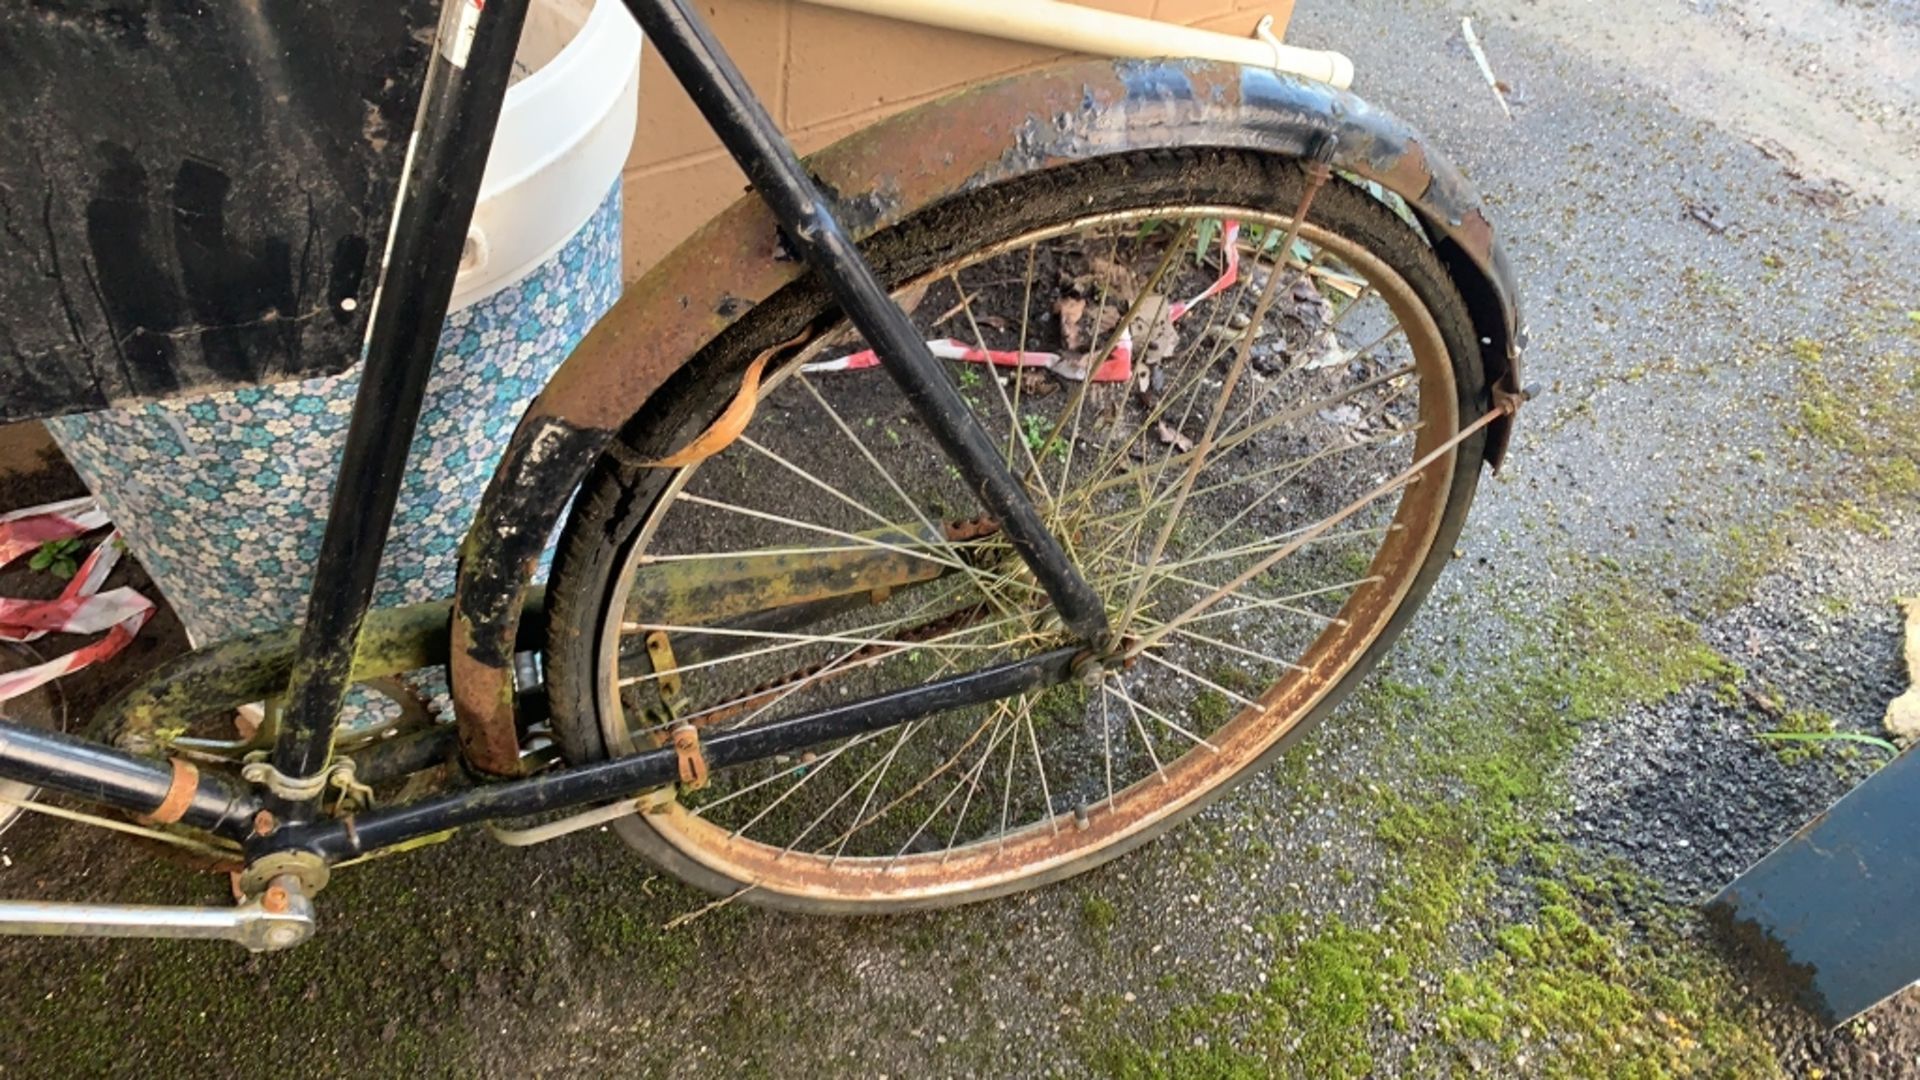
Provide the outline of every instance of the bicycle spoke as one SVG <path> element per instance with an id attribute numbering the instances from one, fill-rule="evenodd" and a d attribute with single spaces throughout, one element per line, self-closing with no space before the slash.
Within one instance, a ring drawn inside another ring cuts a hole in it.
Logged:
<path id="1" fill-rule="evenodd" d="M 885 731 L 867 733 L 844 742 L 808 765 L 794 783 L 741 826 L 732 830 L 732 839 L 738 839 L 759 822 L 821 774 L 850 749 L 874 740 Z"/>
<path id="2" fill-rule="evenodd" d="M 958 835 L 964 824 L 974 794 L 979 788 L 978 781 L 998 745 L 999 733 L 1002 721 L 1013 715 L 1013 706 L 1007 702 L 1001 702 L 996 716 L 993 733 L 967 781 L 967 794 L 956 817 L 954 827 L 949 839 L 944 859 L 950 856 L 957 845 Z"/>
<path id="3" fill-rule="evenodd" d="M 886 550 L 929 561 L 955 569 L 962 569 L 964 564 L 957 560 L 937 556 L 924 549 L 894 544 L 825 526 L 687 493 L 682 493 L 679 500 L 695 505 L 704 506 L 757 519 L 790 526 L 802 530 L 833 536 L 859 546 Z"/>
<path id="4" fill-rule="evenodd" d="M 993 385 L 1007 411 L 1015 440 L 1024 451 L 1029 471 L 1021 478 L 1039 486 L 1042 503 L 1051 504 L 1054 500 L 1038 464 L 1033 448 L 1020 436 L 1019 425 L 1020 414 L 1015 404 L 1010 400 L 992 364 L 987 364 L 986 381 Z M 972 333 L 975 347 L 985 352 L 988 347 L 956 272 L 950 277 L 954 287 L 962 298 L 962 306 Z M 1017 387 L 1020 386 L 1025 368 L 1015 367 L 1011 376 Z"/>
<path id="5" fill-rule="evenodd" d="M 1155 710 L 1142 701 L 1137 700 L 1125 692 L 1124 686 L 1119 694 L 1129 707 L 1144 713 L 1168 728 L 1190 740 L 1197 745 L 1215 753 L 1219 753 L 1219 747 L 1206 739 L 1199 736 Z"/>
<path id="6" fill-rule="evenodd" d="M 782 455 L 767 448 L 743 433 L 737 438 L 738 442 L 758 452 L 783 468 L 863 514 L 881 526 L 889 528 L 898 528 L 896 523 L 832 485 L 827 483 Z M 929 529 L 929 540 L 939 535 L 938 529 Z"/>
<path id="7" fill-rule="evenodd" d="M 1133 725 L 1161 783 L 1169 783 L 1164 767 L 1157 753 L 1140 716 L 1138 707 L 1131 697 L 1122 691 L 1113 690 L 1111 682 L 1103 681 L 1102 686 L 1103 693 L 1111 693 L 1119 698 L 1126 705 Z"/>
<path id="8" fill-rule="evenodd" d="M 1052 831 L 1058 833 L 1057 820 L 1053 807 L 1045 766 L 1040 750 L 1030 707 L 1022 707 L 1021 716 L 1028 738 L 1046 806 L 1046 819 Z"/>
<path id="9" fill-rule="evenodd" d="M 1169 625 L 1177 625 L 1202 613 L 1309 542 L 1321 531 L 1331 528 L 1374 501 L 1410 483 L 1458 442 L 1484 427 L 1500 414 L 1495 411 L 1464 427 L 1448 442 L 1432 451 L 1402 473 L 1382 483 L 1340 511 L 1324 520 L 1301 538 L 1273 553 L 1176 617 Z M 1154 636 L 1139 641 L 1129 652 L 1136 653 L 1154 644 Z M 1164 628 L 1155 635 L 1165 633 Z"/>
<path id="10" fill-rule="evenodd" d="M 980 632 L 1021 620 L 1026 616 L 1016 615 L 964 628 L 923 641 L 858 636 L 865 628 L 859 628 L 848 634 L 806 634 L 647 623 L 623 624 L 623 629 L 630 627 L 636 632 L 696 633 L 779 640 L 784 643 L 717 658 L 677 666 L 672 673 L 679 674 L 732 663 L 815 644 L 851 644 L 861 646 L 889 646 L 902 649 L 926 647 L 971 650 L 988 650 L 1005 647 L 1005 643 L 951 643 L 948 639 L 964 634 Z M 651 672 L 643 675 L 620 678 L 618 686 L 625 687 L 657 680 L 667 673 Z M 900 620 L 892 620 L 879 626 L 897 625 Z"/>
<path id="11" fill-rule="evenodd" d="M 1272 429 L 1344 402 L 1361 393 L 1414 373 L 1414 368 L 1409 365 L 1325 397 L 1264 419 L 1251 426 L 1221 437 L 1216 448 L 1217 452 L 1230 450 Z M 1123 475 L 1118 477 L 1107 476 L 1096 478 L 1080 491 L 1080 504 L 1084 503 L 1094 495 L 1131 482 L 1131 478 Z M 1165 456 L 1150 469 L 1155 475 L 1169 468 L 1190 463 L 1194 451 L 1183 451 Z"/>
<path id="12" fill-rule="evenodd" d="M 880 770 L 869 787 L 860 807 L 854 814 L 854 823 L 838 837 L 833 858 L 828 865 L 835 863 L 844 852 L 847 841 L 868 822 L 864 820 L 867 810 L 902 748 L 920 726 L 918 721 L 910 721 L 900 727 L 900 736 L 883 759 Z"/>
<path id="13" fill-rule="evenodd" d="M 964 786 L 972 784 L 980 768 L 991 754 L 995 745 L 1005 702 L 996 703 L 996 708 L 940 766 L 912 789 L 895 800 L 893 805 L 898 805 L 925 788 L 954 765 L 976 744 L 983 733 L 987 734 L 989 740 L 975 765 L 961 776 L 894 853 L 891 863 L 906 853 Z"/>
<path id="14" fill-rule="evenodd" d="M 877 771 L 883 771 L 900 747 L 919 725 L 919 721 L 910 721 L 887 733 L 896 735 L 892 750 L 879 761 L 872 765 L 841 792 L 828 807 L 813 817 L 797 835 L 783 846 L 780 856 L 791 854 L 807 836 L 834 812 L 871 776 Z"/>
<path id="15" fill-rule="evenodd" d="M 921 511 L 916 501 L 910 498 L 892 474 L 854 433 L 838 412 L 802 373 L 799 377 L 802 385 L 845 437 L 915 516 L 930 535 L 940 535 L 942 529 Z M 981 593 L 1004 612 L 1009 609 L 997 590 L 983 588 Z M 961 558 L 960 562 L 969 576 L 984 584 L 988 580 L 983 573 Z M 961 546 L 949 541 L 947 545 L 948 551 L 955 551 Z"/>
<path id="16" fill-rule="evenodd" d="M 1258 702 L 1223 686 L 1213 680 L 1201 676 L 1153 651 L 1148 651 L 1140 654 L 1143 658 L 1160 665 L 1190 680 L 1217 692 L 1247 707 L 1258 707 Z"/>

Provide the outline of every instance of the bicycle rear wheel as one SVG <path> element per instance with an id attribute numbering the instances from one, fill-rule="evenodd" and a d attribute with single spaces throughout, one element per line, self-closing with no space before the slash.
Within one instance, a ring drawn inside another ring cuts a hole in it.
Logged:
<path id="1" fill-rule="evenodd" d="M 1329 182 L 1295 224 L 1305 177 L 1297 163 L 1249 153 L 1126 155 L 989 188 L 932 209 L 868 244 L 869 259 L 940 355 L 1047 521 L 1103 598 L 1131 661 L 1101 680 L 937 716 L 725 773 L 617 827 L 625 840 L 693 885 L 784 908 L 836 912 L 900 910 L 968 902 L 1059 879 L 1101 863 L 1164 831 L 1251 774 L 1346 694 L 1407 620 L 1447 558 L 1478 482 L 1482 436 L 1442 449 L 1487 402 L 1478 351 L 1466 307 L 1421 235 L 1386 205 L 1342 179 Z M 570 760 L 593 760 L 659 746 L 675 722 L 716 730 L 749 726 L 1072 643 L 1045 597 L 906 404 L 821 288 L 804 282 L 761 305 L 682 369 L 631 424 L 587 484 L 567 528 L 551 591 L 554 730 Z M 718 455 L 674 469 L 647 466 L 691 442 L 724 412 L 756 357 L 804 330 L 808 343 L 764 373 L 746 429 Z M 741 568 L 813 566 L 813 587 L 735 596 L 714 582 L 764 579 Z M 1389 483 L 1420 457 L 1439 453 L 1409 484 Z M 686 581 L 712 588 L 688 604 Z"/>

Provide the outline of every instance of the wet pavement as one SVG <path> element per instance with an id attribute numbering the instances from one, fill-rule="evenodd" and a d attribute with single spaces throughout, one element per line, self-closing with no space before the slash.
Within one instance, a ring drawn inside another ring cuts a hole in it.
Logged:
<path id="1" fill-rule="evenodd" d="M 1920 360 L 1920 16 L 1911 2 L 1495 0 L 1477 4 L 1308 2 L 1297 12 L 1292 41 L 1344 48 L 1359 65 L 1358 92 L 1410 118 L 1485 190 L 1521 282 L 1532 341 L 1527 377 L 1548 391 L 1524 413 L 1507 473 L 1484 484 L 1458 560 L 1366 692 L 1278 767 L 1165 840 L 1070 884 L 957 912 L 883 920 L 810 920 L 729 907 L 664 931 L 705 900 L 652 873 L 604 833 L 514 852 L 474 837 L 345 873 L 322 897 L 320 939 L 288 956 L 246 958 L 211 947 L 105 943 L 6 943 L 0 1073 L 258 1073 L 269 1071 L 699 1075 L 1612 1075 L 1611 1062 L 1737 1074 L 1920 1076 L 1920 1023 L 1909 1001 L 1830 1036 L 1723 961 L 1687 908 L 1869 770 L 1871 753 L 1784 755 L 1754 736 L 1781 723 L 1746 692 L 1846 730 L 1870 730 L 1900 682 L 1897 595 L 1920 593 L 1920 509 L 1881 465 L 1916 449 Z M 214 901 L 215 884 L 171 869 L 136 878 L 110 841 L 32 820 L 0 838 L 7 894 Z M 1474 722 L 1548 723 L 1588 703 L 1596 714 L 1517 755 Z M 1514 108 L 1506 119 L 1459 36 L 1469 14 Z M 1518 795 L 1498 812 L 1482 810 L 1490 762 Z"/>

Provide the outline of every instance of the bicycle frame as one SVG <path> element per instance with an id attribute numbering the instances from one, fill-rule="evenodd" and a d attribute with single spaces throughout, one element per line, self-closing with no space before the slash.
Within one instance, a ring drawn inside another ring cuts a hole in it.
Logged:
<path id="1" fill-rule="evenodd" d="M 671 749 L 464 791 L 348 822 L 320 821 L 337 716 L 354 673 L 354 662 L 465 235 L 527 9 L 527 0 L 491 0 L 462 54 L 460 26 L 444 22 L 424 93 L 417 149 L 408 165 L 343 456 L 287 689 L 285 714 L 268 762 L 254 769 L 265 794 L 238 790 L 181 762 L 168 767 L 73 738 L 6 726 L 0 730 L 0 774 L 164 821 L 177 821 L 247 842 L 250 859 L 288 850 L 344 859 L 480 820 L 576 807 L 671 782 L 678 757 Z M 1102 601 L 1075 569 L 941 367 L 869 268 L 744 78 L 686 0 L 626 0 L 629 11 L 776 215 L 785 237 L 829 287 L 1045 590 L 1084 648 L 1070 648 L 712 740 L 704 752 L 715 766 L 747 761 L 1062 682 L 1110 645 Z M 455 20 L 470 10 L 461 3 L 449 9 Z"/>
<path id="2" fill-rule="evenodd" d="M 249 870 L 242 881 L 255 895 L 293 866 L 310 892 L 331 864 L 422 840 L 464 824 L 623 800 L 676 779 L 680 757 L 673 748 L 487 783 L 387 810 L 327 819 L 321 803 L 334 774 L 334 722 L 349 684 L 369 675 L 420 666 L 420 651 L 392 644 L 427 627 L 447 628 L 445 603 L 368 615 L 375 576 L 494 128 L 529 0 L 463 0 L 450 6 L 433 58 L 368 336 L 363 373 L 302 628 L 188 655 L 131 694 L 158 709 L 163 692 L 189 702 L 196 691 L 285 691 L 288 708 L 267 760 L 246 766 L 250 787 L 110 747 L 0 721 L 0 774 L 164 823 L 180 823 L 243 843 Z M 786 242 L 828 287 L 1044 589 L 1078 644 L 922 686 L 711 738 L 702 749 L 713 768 L 738 764 L 1099 673 L 1117 655 L 1101 601 L 1070 562 L 918 333 L 865 263 L 832 206 L 687 0 L 624 0 L 658 56 L 666 62 L 755 187 Z M 1257 83 L 1241 92 L 1271 94 L 1265 106 L 1297 123 L 1280 135 L 1290 152 L 1379 179 L 1415 207 L 1477 307 L 1476 321 L 1507 392 L 1517 384 L 1518 329 L 1506 272 L 1470 189 L 1391 117 Z M 456 699 L 462 694 L 461 657 L 464 619 L 488 630 L 487 647 L 509 666 L 516 634 L 538 641 L 539 621 L 522 624 L 518 592 L 510 604 L 461 597 L 452 622 Z M 537 451 L 510 452 L 494 485 L 546 482 Z M 495 773 L 502 753 L 518 763 L 518 739 L 511 746 L 465 747 L 467 760 Z M 1459 434 L 1496 424 L 1493 455 L 1514 400 Z M 1090 88 L 1066 86 L 1059 107 L 1093 105 Z M 1141 97 L 1171 101 L 1159 84 L 1142 83 Z M 500 508 L 490 495 L 477 516 L 483 524 Z M 478 16 L 470 38 L 459 21 L 471 12 Z"/>

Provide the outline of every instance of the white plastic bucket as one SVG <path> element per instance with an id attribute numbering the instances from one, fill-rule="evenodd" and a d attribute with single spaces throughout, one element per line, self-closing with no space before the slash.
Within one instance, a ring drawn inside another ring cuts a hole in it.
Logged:
<path id="1" fill-rule="evenodd" d="M 516 64 L 523 71 L 510 86 L 491 150 L 450 307 L 456 311 L 521 280 L 551 258 L 607 198 L 609 182 L 618 181 L 634 137 L 638 103 L 641 33 L 619 0 L 540 0 L 530 8 Z"/>
<path id="2" fill-rule="evenodd" d="M 523 408 L 621 290 L 620 176 L 636 123 L 641 34 L 618 0 L 535 0 L 519 54 L 524 73 L 509 89 L 443 336 L 374 596 L 378 607 L 444 597 L 452 591 L 459 541 Z M 301 618 L 358 379 L 358 368 L 336 377 L 261 387 L 57 419 L 47 425 L 198 644 L 292 623 Z"/>

